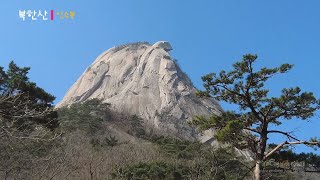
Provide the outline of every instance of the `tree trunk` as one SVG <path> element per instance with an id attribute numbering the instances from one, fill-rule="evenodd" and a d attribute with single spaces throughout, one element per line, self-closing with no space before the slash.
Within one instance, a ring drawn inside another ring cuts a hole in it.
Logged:
<path id="1" fill-rule="evenodd" d="M 261 162 L 262 161 L 258 160 L 257 159 L 254 171 L 254 180 L 261 180 Z"/>

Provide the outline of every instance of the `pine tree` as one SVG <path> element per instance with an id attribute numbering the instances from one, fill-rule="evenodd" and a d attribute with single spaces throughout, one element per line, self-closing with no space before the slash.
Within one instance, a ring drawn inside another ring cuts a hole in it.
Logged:
<path id="1" fill-rule="evenodd" d="M 312 92 L 302 92 L 299 87 L 289 88 L 284 88 L 280 97 L 269 97 L 268 93 L 269 89 L 265 87 L 265 82 L 275 75 L 288 72 L 294 65 L 288 64 L 284 64 L 279 67 L 273 68 L 262 68 L 258 71 L 254 71 L 254 64 L 257 59 L 257 55 L 248 54 L 243 56 L 243 60 L 233 64 L 233 70 L 227 72 L 223 70 L 219 74 L 211 73 L 201 78 L 204 82 L 205 91 L 199 91 L 198 94 L 201 97 L 212 97 L 218 100 L 221 100 L 231 104 L 237 104 L 240 108 L 240 112 L 238 113 L 228 111 L 224 112 L 220 115 L 214 115 L 209 118 L 201 117 L 197 117 L 190 123 L 197 126 L 202 130 L 213 128 L 217 130 L 216 137 L 218 141 L 226 142 L 240 149 L 248 148 L 254 153 L 255 166 L 251 168 L 254 169 L 254 178 L 258 180 L 262 178 L 261 174 L 262 164 L 273 154 L 282 148 L 287 145 L 304 144 L 310 146 L 320 146 L 319 141 L 315 138 L 308 141 L 301 140 L 288 132 L 270 129 L 270 125 L 280 125 L 283 121 L 295 118 L 305 120 L 313 116 L 316 110 L 320 108 L 320 101 L 316 99 Z M 288 140 L 276 146 L 267 153 L 268 134 L 277 134 L 285 136 Z"/>
<path id="2" fill-rule="evenodd" d="M 34 83 L 30 81 L 27 75 L 30 69 L 29 67 L 25 67 L 21 68 L 16 65 L 12 60 L 6 72 L 3 67 L 0 67 L 0 120 L 1 126 L 3 131 L 7 131 L 13 128 L 21 130 L 32 129 L 36 125 L 40 125 L 47 128 L 52 129 L 56 128 L 58 124 L 56 117 L 57 117 L 57 113 L 53 109 L 53 102 L 55 97 L 45 91 Z"/>

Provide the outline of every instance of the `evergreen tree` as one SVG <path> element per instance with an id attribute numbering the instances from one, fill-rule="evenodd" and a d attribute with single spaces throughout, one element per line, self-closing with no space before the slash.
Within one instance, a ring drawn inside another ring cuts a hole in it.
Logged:
<path id="1" fill-rule="evenodd" d="M 14 174 L 19 174 L 32 167 L 34 159 L 40 161 L 40 157 L 45 156 L 51 148 L 55 146 L 55 141 L 60 135 L 53 130 L 59 125 L 57 119 L 57 114 L 53 109 L 52 104 L 55 97 L 46 92 L 35 84 L 36 83 L 31 82 L 27 76 L 30 68 L 26 67 L 19 68 L 14 62 L 11 61 L 7 70 L 0 66 L 0 165 L 1 173 L 5 174 L 5 179 Z"/>
<path id="2" fill-rule="evenodd" d="M 280 97 L 268 97 L 269 90 L 265 86 L 265 82 L 275 75 L 288 72 L 294 65 L 284 64 L 279 67 L 273 68 L 262 68 L 258 71 L 254 71 L 254 64 L 257 58 L 256 55 L 247 54 L 243 56 L 242 61 L 233 64 L 233 70 L 227 72 L 223 70 L 219 74 L 211 73 L 201 78 L 204 82 L 205 91 L 199 91 L 198 94 L 201 97 L 212 97 L 229 103 L 238 105 L 240 108 L 240 113 L 230 112 L 224 112 L 220 115 L 214 115 L 209 118 L 201 117 L 197 117 L 190 123 L 197 126 L 202 130 L 213 128 L 217 130 L 216 138 L 220 141 L 228 143 L 238 148 L 248 148 L 254 153 L 255 166 L 251 168 L 254 169 L 254 176 L 257 180 L 261 179 L 262 162 L 266 160 L 273 154 L 282 148 L 286 145 L 304 144 L 310 146 L 320 146 L 318 139 L 312 139 L 308 142 L 295 137 L 289 132 L 271 129 L 269 125 L 280 125 L 283 121 L 297 118 L 304 120 L 314 116 L 316 110 L 320 108 L 320 103 L 311 92 L 302 92 L 299 87 L 289 88 L 284 88 Z M 277 134 L 285 136 L 288 140 L 279 144 L 268 152 L 267 151 L 268 134 Z"/>
<path id="3" fill-rule="evenodd" d="M 53 129 L 57 127 L 58 123 L 56 119 L 57 113 L 53 109 L 52 105 L 55 97 L 48 93 L 44 90 L 36 85 L 36 83 L 30 81 L 27 75 L 30 69 L 29 67 L 25 67 L 19 68 L 12 60 L 6 72 L 3 67 L 0 67 L 0 121 L 2 130 L 6 129 L 15 128 L 21 130 L 32 129 L 36 125 L 41 125 L 47 128 Z"/>

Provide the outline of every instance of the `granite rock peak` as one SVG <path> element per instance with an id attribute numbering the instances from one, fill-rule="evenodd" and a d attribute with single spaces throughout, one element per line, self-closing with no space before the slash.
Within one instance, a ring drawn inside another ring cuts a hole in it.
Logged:
<path id="1" fill-rule="evenodd" d="M 85 71 L 65 95 L 63 99 L 56 107 L 68 106 L 73 103 L 85 101 L 89 99 L 96 98 L 102 99 L 105 102 L 110 103 L 115 110 L 132 114 L 136 114 L 143 118 L 145 126 L 151 130 L 161 134 L 167 134 L 186 139 L 197 139 L 204 142 L 212 140 L 212 131 L 201 135 L 193 128 L 188 125 L 187 121 L 192 119 L 195 115 L 203 115 L 207 116 L 213 113 L 219 113 L 222 111 L 218 103 L 212 99 L 200 99 L 195 96 L 196 89 L 189 78 L 180 68 L 176 61 L 171 56 L 169 52 L 173 49 L 169 42 L 165 41 L 159 41 L 152 45 L 145 42 L 132 43 L 111 48 L 100 55 Z"/>

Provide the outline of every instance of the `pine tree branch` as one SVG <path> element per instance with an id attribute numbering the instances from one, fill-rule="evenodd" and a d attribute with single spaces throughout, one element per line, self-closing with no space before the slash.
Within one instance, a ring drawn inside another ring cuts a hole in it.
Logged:
<path id="1" fill-rule="evenodd" d="M 250 131 L 260 134 L 261 132 L 258 131 L 254 129 L 248 127 L 244 127 L 244 129 Z"/>
<path id="2" fill-rule="evenodd" d="M 301 141 L 300 140 L 294 137 L 288 133 L 286 132 L 275 130 L 271 130 L 267 131 L 268 135 L 270 133 L 277 133 L 282 134 L 286 136 L 290 139 L 290 138 L 297 141 Z"/>
<path id="3" fill-rule="evenodd" d="M 320 142 L 315 142 L 305 141 L 301 141 L 297 140 L 299 141 L 290 142 L 286 141 L 278 145 L 268 153 L 265 155 L 263 161 L 267 160 L 269 157 L 285 145 L 289 144 L 290 145 L 304 144 L 305 145 L 318 145 L 319 147 L 320 143 Z"/>

